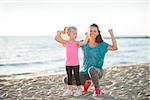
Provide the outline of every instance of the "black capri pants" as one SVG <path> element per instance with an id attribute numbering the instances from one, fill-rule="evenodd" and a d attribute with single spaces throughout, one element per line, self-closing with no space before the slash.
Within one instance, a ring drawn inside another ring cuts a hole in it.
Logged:
<path id="1" fill-rule="evenodd" d="M 74 76 L 76 83 L 77 86 L 81 85 L 79 74 L 79 65 L 75 66 L 66 66 L 66 70 L 68 78 L 68 85 L 72 85 L 72 79 L 73 81 L 72 76 L 73 75 L 72 72 L 74 73 Z"/>

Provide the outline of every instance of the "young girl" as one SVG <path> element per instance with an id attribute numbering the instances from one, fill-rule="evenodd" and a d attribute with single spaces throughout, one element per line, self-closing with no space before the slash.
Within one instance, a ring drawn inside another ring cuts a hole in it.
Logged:
<path id="1" fill-rule="evenodd" d="M 82 42 L 76 41 L 77 35 L 77 28 L 73 26 L 68 26 L 70 27 L 66 27 L 65 26 L 64 31 L 57 31 L 57 35 L 55 36 L 55 40 L 60 43 L 64 46 L 65 46 L 66 50 L 66 69 L 68 80 L 68 84 L 67 89 L 64 93 L 63 96 L 68 96 L 72 95 L 72 71 L 74 72 L 74 76 L 76 81 L 77 89 L 75 93 L 74 92 L 73 96 L 78 96 L 82 95 L 81 88 L 81 84 L 79 74 L 79 66 L 78 53 L 78 49 L 79 47 L 84 45 L 86 44 L 88 40 L 88 36 L 86 34 L 86 39 Z M 65 34 L 66 33 L 68 37 L 68 40 L 66 40 L 62 39 L 61 34 Z"/>

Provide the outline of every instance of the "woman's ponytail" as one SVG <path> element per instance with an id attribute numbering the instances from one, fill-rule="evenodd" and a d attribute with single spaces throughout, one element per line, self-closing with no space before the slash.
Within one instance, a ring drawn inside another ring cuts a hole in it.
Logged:
<path id="1" fill-rule="evenodd" d="M 101 35 L 99 30 L 99 33 L 95 40 L 96 43 L 99 43 L 103 42 L 102 36 Z"/>

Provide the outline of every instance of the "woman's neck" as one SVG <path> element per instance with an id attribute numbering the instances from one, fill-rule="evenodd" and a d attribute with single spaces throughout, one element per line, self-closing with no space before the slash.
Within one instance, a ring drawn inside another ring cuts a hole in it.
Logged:
<path id="1" fill-rule="evenodd" d="M 89 42 L 89 43 L 93 44 L 97 43 L 95 41 L 95 39 L 91 39 L 90 37 Z"/>
<path id="2" fill-rule="evenodd" d="M 95 41 L 95 39 L 90 39 L 89 41 L 89 45 L 92 47 L 96 46 L 97 44 Z"/>

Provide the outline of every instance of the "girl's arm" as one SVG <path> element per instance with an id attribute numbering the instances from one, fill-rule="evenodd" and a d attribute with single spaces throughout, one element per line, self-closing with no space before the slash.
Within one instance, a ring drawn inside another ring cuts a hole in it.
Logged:
<path id="1" fill-rule="evenodd" d="M 114 30 L 110 29 L 108 30 L 111 36 L 112 41 L 112 45 L 109 45 L 108 48 L 109 51 L 114 51 L 118 50 L 117 43 L 113 33 L 113 31 Z"/>
<path id="2" fill-rule="evenodd" d="M 89 39 L 88 36 L 88 34 L 86 34 L 86 37 L 84 41 L 82 42 L 79 41 L 78 43 L 79 47 L 82 46 L 86 45 Z"/>
<path id="3" fill-rule="evenodd" d="M 65 33 L 62 31 L 57 31 L 57 35 L 55 36 L 55 40 L 63 45 L 65 45 L 65 41 L 61 36 L 61 34 Z"/>

